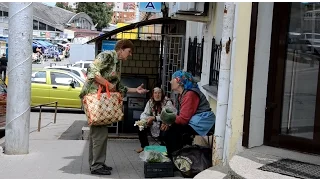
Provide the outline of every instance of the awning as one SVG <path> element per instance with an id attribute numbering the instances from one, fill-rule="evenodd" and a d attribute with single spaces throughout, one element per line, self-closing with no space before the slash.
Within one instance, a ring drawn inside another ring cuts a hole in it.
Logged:
<path id="1" fill-rule="evenodd" d="M 124 26 L 111 31 L 97 37 L 83 44 L 88 44 L 99 40 L 103 40 L 116 34 L 119 33 L 130 30 L 143 26 L 145 26 L 155 24 L 174 24 L 182 20 L 173 19 L 169 18 L 156 18 L 158 19 L 154 19 L 143 21 L 142 21 Z"/>

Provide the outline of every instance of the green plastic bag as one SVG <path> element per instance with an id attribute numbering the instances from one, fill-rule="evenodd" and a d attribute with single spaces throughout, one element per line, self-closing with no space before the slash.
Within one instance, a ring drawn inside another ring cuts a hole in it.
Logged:
<path id="1" fill-rule="evenodd" d="M 144 147 L 144 151 L 154 151 L 166 154 L 167 152 L 166 146 L 162 146 L 156 145 L 154 146 L 148 146 Z"/>
<path id="2" fill-rule="evenodd" d="M 164 122 L 166 124 L 173 124 L 175 122 L 176 118 L 176 113 L 173 108 L 169 107 L 165 107 L 164 109 L 163 107 L 162 113 L 161 111 L 160 117 L 163 123 Z"/>

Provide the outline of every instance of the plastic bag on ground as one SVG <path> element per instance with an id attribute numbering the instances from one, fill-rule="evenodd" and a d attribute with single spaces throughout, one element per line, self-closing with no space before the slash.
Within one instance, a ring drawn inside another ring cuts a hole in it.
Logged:
<path id="1" fill-rule="evenodd" d="M 170 162 L 170 159 L 163 154 L 163 153 L 155 151 L 144 151 L 140 153 L 139 157 L 140 157 L 142 161 L 150 163 L 157 163 L 166 162 Z"/>
<path id="2" fill-rule="evenodd" d="M 202 171 L 212 166 L 212 149 L 207 147 L 197 145 L 193 145 L 191 146 L 186 146 L 181 149 L 176 151 L 172 153 L 173 159 L 173 161 L 175 165 L 181 172 L 183 176 L 188 178 L 192 178 Z"/>

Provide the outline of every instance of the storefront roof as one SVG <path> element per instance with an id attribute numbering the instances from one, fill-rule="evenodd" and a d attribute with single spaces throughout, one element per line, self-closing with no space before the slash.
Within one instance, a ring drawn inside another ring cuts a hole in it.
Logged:
<path id="1" fill-rule="evenodd" d="M 100 40 L 106 39 L 118 33 L 134 29 L 139 27 L 144 26 L 155 24 L 174 24 L 182 20 L 173 19 L 169 18 L 158 18 L 150 20 L 142 21 L 136 23 L 130 24 L 126 26 L 121 27 L 106 33 L 91 40 L 85 43 L 86 44 L 92 43 Z"/>

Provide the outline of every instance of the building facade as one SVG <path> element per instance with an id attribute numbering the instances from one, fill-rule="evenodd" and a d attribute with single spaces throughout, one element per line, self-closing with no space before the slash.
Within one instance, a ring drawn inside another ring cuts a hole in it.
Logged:
<path id="1" fill-rule="evenodd" d="M 214 139 L 213 164 L 227 164 L 234 155 L 246 149 L 264 145 L 320 154 L 320 137 L 319 130 L 320 126 L 319 113 L 319 66 L 320 50 L 318 46 L 319 40 L 319 20 L 318 16 L 320 9 L 319 3 L 274 3 L 270 2 L 262 3 L 234 3 L 234 8 L 233 15 L 232 22 L 226 20 L 226 15 L 225 3 L 210 3 L 209 20 L 200 22 L 192 18 L 183 17 L 187 20 L 185 62 L 184 70 L 190 71 L 200 79 L 199 86 L 209 101 L 213 110 L 216 114 L 216 122 Z M 197 46 L 202 52 L 194 61 L 190 61 L 189 46 L 195 44 L 195 36 Z M 232 29 L 232 36 L 226 36 L 226 22 Z M 231 57 L 227 62 L 226 56 Z"/>
<path id="2" fill-rule="evenodd" d="M 33 37 L 39 39 L 39 38 L 46 39 L 67 39 L 72 40 L 75 34 L 69 31 L 67 33 L 63 31 L 68 28 L 70 29 L 75 28 L 89 30 L 87 31 L 95 30 L 94 25 L 91 18 L 86 14 L 82 12 L 78 13 L 75 13 L 58 7 L 54 7 L 43 4 L 44 3 L 33 2 Z M 0 5 L 1 14 L 0 21 L 0 36 L 7 37 L 9 28 L 8 23 L 9 3 L 2 2 Z"/>
<path id="3" fill-rule="evenodd" d="M 114 2 L 113 5 L 113 13 L 112 17 L 111 24 L 123 23 L 127 23 L 132 21 L 136 19 L 136 13 L 137 13 L 136 9 L 137 7 L 135 2 Z"/>

